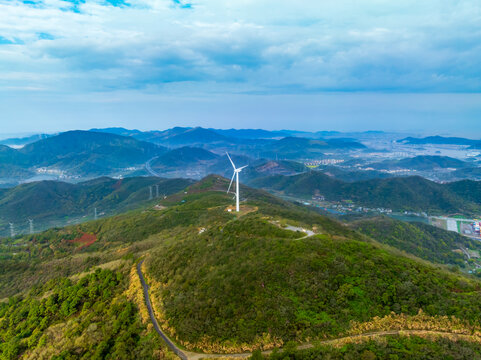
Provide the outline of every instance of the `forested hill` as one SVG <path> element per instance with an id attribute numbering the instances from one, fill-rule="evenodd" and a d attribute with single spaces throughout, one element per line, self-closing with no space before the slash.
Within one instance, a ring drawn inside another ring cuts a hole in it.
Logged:
<path id="1" fill-rule="evenodd" d="M 157 202 L 157 206 L 77 225 L 13 239 L 4 239 L 0 247 L 0 297 L 18 295 L 0 305 L 0 354 L 7 359 L 49 358 L 64 359 L 97 358 L 159 358 L 160 340 L 152 338 L 137 276 L 134 259 L 145 259 L 142 270 L 149 282 L 149 293 L 160 325 L 174 341 L 189 351 L 224 352 L 240 352 L 284 346 L 292 341 L 300 343 L 345 336 L 356 332 L 401 325 L 409 328 L 473 334 L 481 331 L 480 281 L 418 259 L 405 257 L 402 253 L 304 207 L 289 203 L 263 191 L 242 186 L 241 212 L 232 212 L 233 200 L 225 191 L 229 180 L 218 176 L 210 176 Z"/>
<path id="2" fill-rule="evenodd" d="M 406 158 L 399 160 L 388 160 L 381 162 L 368 165 L 375 169 L 408 169 L 420 171 L 432 171 L 437 169 L 456 168 L 463 168 L 470 167 L 470 164 L 464 161 L 446 156 L 418 156 L 411 158 Z"/>
<path id="3" fill-rule="evenodd" d="M 105 177 L 77 184 L 54 181 L 45 181 L 23 184 L 13 188 L 0 190 L 0 228 L 4 234 L 9 222 L 27 227 L 27 219 L 33 219 L 38 228 L 43 228 L 45 222 L 52 222 L 84 216 L 88 219 L 93 217 L 95 207 L 99 214 L 110 215 L 131 209 L 147 203 L 150 197 L 150 186 L 152 186 L 152 196 L 157 197 L 157 184 L 159 189 L 159 196 L 172 194 L 181 190 L 193 182 L 187 179 L 163 179 L 152 177 L 139 177 L 120 179 L 113 179 Z"/>
<path id="4" fill-rule="evenodd" d="M 421 138 L 408 137 L 397 141 L 397 142 L 418 145 L 432 144 L 453 145 L 474 145 L 479 142 L 479 140 L 475 140 L 464 138 L 454 137 L 432 136 Z"/>
<path id="5" fill-rule="evenodd" d="M 332 201 L 351 200 L 358 205 L 370 207 L 383 207 L 395 210 L 426 212 L 432 214 L 473 214 L 481 212 L 481 183 L 474 181 L 464 181 L 445 184 L 436 183 L 420 177 L 399 177 L 383 179 L 375 179 L 348 183 L 338 180 L 319 172 L 313 171 L 308 173 L 292 176 L 286 176 L 278 175 L 254 180 L 249 184 L 255 187 L 267 189 L 294 196 L 308 198 L 317 193 L 324 195 L 326 199 Z"/>
<path id="6" fill-rule="evenodd" d="M 444 230 L 430 225 L 418 222 L 409 223 L 397 220 L 387 217 L 378 217 L 369 219 L 357 221 L 350 225 L 352 228 L 380 242 L 394 247 L 429 261 L 437 263 L 457 265 L 461 267 L 465 267 L 465 257 L 462 249 L 481 250 L 481 243 L 451 231 Z"/>
<path id="7" fill-rule="evenodd" d="M 148 160 L 167 151 L 164 147 L 132 138 L 108 133 L 100 133 L 89 131 L 68 131 L 55 136 L 48 137 L 26 145 L 20 149 L 16 150 L 0 144 L 0 163 L 20 166 L 25 169 L 47 167 L 64 171 L 70 174 L 83 175 L 105 175 L 117 170 L 142 165 Z"/>

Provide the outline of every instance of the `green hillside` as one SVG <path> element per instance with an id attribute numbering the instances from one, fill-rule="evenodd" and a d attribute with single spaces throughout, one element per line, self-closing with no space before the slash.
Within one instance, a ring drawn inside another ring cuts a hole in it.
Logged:
<path id="1" fill-rule="evenodd" d="M 232 220 L 220 229 L 214 227 L 205 235 L 165 242 L 151 258 L 148 271 L 160 284 L 157 295 L 160 299 L 166 325 L 181 343 L 199 347 L 220 343 L 227 347 L 258 343 L 263 339 L 272 345 L 290 340 L 304 341 L 308 339 L 335 336 L 349 331 L 351 321 L 365 322 L 376 316 L 385 316 L 394 313 L 416 314 L 421 308 L 429 315 L 445 314 L 476 322 L 481 311 L 481 299 L 473 294 L 478 290 L 479 283 L 455 276 L 381 249 L 375 245 L 338 235 L 332 231 L 310 238 L 294 240 L 290 233 L 273 234 L 268 222 L 256 216 L 250 216 L 240 220 Z"/>
<path id="2" fill-rule="evenodd" d="M 478 182 L 473 181 L 445 184 L 438 184 L 420 177 L 398 177 L 383 179 L 376 179 L 348 183 L 338 180 L 316 171 L 288 177 L 279 175 L 257 179 L 250 182 L 251 186 L 267 189 L 298 197 L 309 198 L 317 191 L 331 201 L 351 200 L 358 205 L 375 208 L 380 207 L 389 208 L 399 211 L 410 211 L 425 212 L 435 214 L 475 214 L 481 212 L 481 188 Z"/>
<path id="3" fill-rule="evenodd" d="M 291 341 L 299 343 L 340 337 L 404 326 L 409 329 L 455 331 L 459 334 L 481 334 L 481 302 L 479 281 L 422 261 L 405 257 L 402 253 L 308 209 L 288 203 L 265 192 L 242 186 L 241 213 L 228 212 L 234 201 L 225 192 L 229 180 L 216 176 L 210 176 L 161 201 L 162 208 L 146 208 L 112 217 L 15 239 L 4 239 L 0 247 L 0 298 L 19 294 L 17 298 L 0 306 L 0 356 L 35 358 L 44 351 L 61 359 L 96 358 L 149 358 L 161 345 L 145 327 L 138 287 L 134 286 L 132 259 L 145 258 L 144 269 L 157 318 L 166 332 L 179 344 L 193 351 L 234 352 L 283 346 Z M 454 349 L 475 348 L 471 339 L 468 345 L 462 342 L 439 345 L 436 351 L 447 354 Z M 426 347 L 435 347 L 435 342 L 400 337 L 395 340 L 407 347 L 426 341 Z M 111 270 L 96 270 L 91 275 L 79 274 L 98 266 Z M 364 342 L 364 346 L 382 353 L 375 345 Z M 307 236 L 307 230 L 313 230 L 317 235 Z M 335 347 L 324 351 L 336 352 Z"/>
<path id="4" fill-rule="evenodd" d="M 464 168 L 469 166 L 469 164 L 463 161 L 453 158 L 445 156 L 418 156 L 411 158 L 407 158 L 399 160 L 388 160 L 381 162 L 368 165 L 375 169 L 386 169 L 390 170 L 397 169 L 408 169 L 422 171 L 432 171 L 436 169 L 455 168 Z"/>
<path id="5" fill-rule="evenodd" d="M 28 160 L 27 156 L 12 148 L 8 146 L 4 145 L 0 145 L 0 164 L 4 165 L 8 165 L 25 166 L 28 164 Z"/>
<path id="6" fill-rule="evenodd" d="M 11 178 L 15 179 L 18 178 L 22 179 L 23 178 L 27 178 L 33 175 L 33 172 L 29 170 L 24 167 L 13 164 L 4 163 L 0 163 L 0 178 Z"/>
<path id="7" fill-rule="evenodd" d="M 216 159 L 217 155 L 207 150 L 201 148 L 189 147 L 186 146 L 172 150 L 160 156 L 152 162 L 152 168 L 157 169 L 169 168 L 176 167 L 184 167 L 188 166 L 197 165 L 201 162 L 211 161 Z"/>
<path id="8" fill-rule="evenodd" d="M 264 157 L 273 159 L 277 157 L 288 159 L 298 159 L 322 156 L 325 151 L 334 150 L 345 150 L 362 149 L 366 147 L 358 142 L 350 140 L 340 139 L 315 140 L 306 138 L 296 137 L 285 137 L 283 139 L 271 142 L 261 148 L 262 152 L 261 155 Z"/>
<path id="9" fill-rule="evenodd" d="M 397 141 L 397 142 L 411 144 L 419 145 L 430 144 L 438 144 L 459 145 L 472 145 L 479 141 L 470 139 L 465 138 L 453 137 L 431 136 L 422 138 L 418 138 L 408 137 Z"/>
<path id="10" fill-rule="evenodd" d="M 448 231 L 429 225 L 422 223 L 409 223 L 396 220 L 386 217 L 380 217 L 372 219 L 358 221 L 353 223 L 351 227 L 364 234 L 380 242 L 394 247 L 429 261 L 437 263 L 448 264 L 454 264 L 464 268 L 465 264 L 465 257 L 459 248 L 481 251 L 481 243 L 458 234 L 454 232 Z"/>
<path id="11" fill-rule="evenodd" d="M 304 164 L 299 162 L 287 160 L 279 160 L 275 161 L 273 160 L 257 159 L 255 160 L 246 156 L 231 155 L 233 161 L 238 167 L 248 165 L 248 167 L 242 170 L 242 175 L 243 182 L 250 183 L 248 182 L 254 179 L 276 174 L 288 175 L 292 175 L 306 171 L 306 168 Z M 232 175 L 232 166 L 227 156 L 222 156 L 212 165 L 208 169 L 209 173 L 218 174 L 230 178 Z"/>
<path id="12" fill-rule="evenodd" d="M 69 175 L 82 176 L 103 176 L 118 172 L 125 172 L 130 169 L 141 166 L 150 159 L 165 152 L 166 148 L 158 145 L 138 140 L 130 136 L 124 136 L 108 133 L 88 131 L 69 131 L 53 136 L 47 137 L 26 145 L 20 149 L 16 150 L 4 145 L 0 145 L 0 163 L 2 167 L 0 171 L 0 176 L 7 178 L 17 177 L 24 178 L 28 177 L 35 168 L 46 167 L 64 172 Z"/>
<path id="13" fill-rule="evenodd" d="M 187 129 L 183 132 L 167 138 L 164 143 L 172 145 L 202 144 L 206 143 L 221 142 L 225 142 L 230 140 L 228 138 L 213 131 L 199 127 L 196 127 L 191 129 Z"/>
<path id="14" fill-rule="evenodd" d="M 187 127 L 175 127 L 170 129 L 162 131 L 153 131 L 134 134 L 134 136 L 140 140 L 156 143 L 171 147 L 188 146 L 197 146 L 214 143 L 230 143 L 232 140 L 214 131 L 200 127 L 191 128 Z"/>
<path id="15" fill-rule="evenodd" d="M 27 296 L 11 298 L 5 303 L 0 303 L 0 357 L 5 360 L 22 359 L 157 359 L 162 349 L 158 335 L 147 327 L 140 313 L 139 305 L 127 291 L 135 279 L 129 278 L 129 267 L 125 266 L 114 271 L 97 269 L 94 273 L 85 274 L 78 280 L 63 278 L 48 281 L 46 284 L 33 288 Z"/>
<path id="16" fill-rule="evenodd" d="M 29 144 L 18 151 L 27 156 L 31 165 L 40 166 L 57 166 L 63 169 L 68 169 L 75 173 L 82 173 L 87 171 L 91 163 L 93 172 L 97 172 L 99 167 L 107 170 L 138 165 L 159 154 L 165 152 L 165 148 L 149 143 L 139 141 L 131 137 L 127 137 L 106 133 L 99 133 L 88 131 L 69 131 L 58 135 Z"/>
<path id="17" fill-rule="evenodd" d="M 159 185 L 159 195 L 168 195 L 179 191 L 189 185 L 192 181 L 185 179 L 163 179 L 151 177 L 137 177 L 121 179 L 102 178 L 77 184 L 54 181 L 46 181 L 23 184 L 9 189 L 3 189 L 0 193 L 0 229 L 6 232 L 7 223 L 12 222 L 18 226 L 23 225 L 25 231 L 27 227 L 27 219 L 34 219 L 37 229 L 51 226 L 50 224 L 60 223 L 68 219 L 75 219 L 87 216 L 92 219 L 94 208 L 97 208 L 99 214 L 110 215 L 132 209 L 148 202 L 150 194 L 149 186 L 153 186 L 153 197 L 157 196 L 155 185 Z"/>
<path id="18" fill-rule="evenodd" d="M 481 179 L 481 167 L 470 167 L 472 168 L 468 168 L 460 169 L 455 171 L 450 174 L 454 177 L 463 179 L 468 178 L 474 180 L 480 181 Z"/>
<path id="19" fill-rule="evenodd" d="M 369 180 L 383 178 L 389 178 L 394 176 L 389 173 L 371 170 L 351 170 L 343 169 L 339 167 L 335 166 L 323 166 L 317 169 L 325 174 L 333 177 L 344 182 L 353 182 Z"/>

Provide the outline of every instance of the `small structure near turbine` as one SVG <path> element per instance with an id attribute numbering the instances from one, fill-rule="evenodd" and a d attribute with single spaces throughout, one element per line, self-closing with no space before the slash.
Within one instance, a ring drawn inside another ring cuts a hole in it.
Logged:
<path id="1" fill-rule="evenodd" d="M 236 168 L 236 167 L 231 158 L 229 154 L 226 152 L 227 155 L 233 167 L 234 171 L 227 193 L 229 193 L 231 187 L 235 176 L 236 180 L 236 212 L 239 212 L 239 200 L 240 196 L 239 185 L 239 174 L 244 168 L 248 166 L 248 165 L 242 166 L 244 167 Z"/>

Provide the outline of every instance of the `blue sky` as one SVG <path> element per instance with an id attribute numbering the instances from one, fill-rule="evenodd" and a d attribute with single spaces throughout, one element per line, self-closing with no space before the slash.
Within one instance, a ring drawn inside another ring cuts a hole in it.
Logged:
<path id="1" fill-rule="evenodd" d="M 178 0 L 34 0 L 30 1 L 0 0 L 0 119 L 3 132 L 49 131 L 119 125 L 131 128 L 160 129 L 176 125 L 231 127 L 293 128 L 311 130 L 358 130 L 369 129 L 417 131 L 425 133 L 461 134 L 481 136 L 481 3 L 477 0 L 405 0 L 398 2 L 387 0 L 306 0 L 302 2 L 290 0 L 200 0 L 196 1 Z"/>

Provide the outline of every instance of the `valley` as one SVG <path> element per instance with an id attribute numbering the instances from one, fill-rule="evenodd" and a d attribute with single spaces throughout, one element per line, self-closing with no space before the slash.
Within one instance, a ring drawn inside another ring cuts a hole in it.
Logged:
<path id="1" fill-rule="evenodd" d="M 372 158 L 373 140 L 300 138 L 284 133 L 257 140 L 252 132 L 216 134 L 214 130 L 175 128 L 169 131 L 148 133 L 110 129 L 62 134 L 31 142 L 9 154 L 27 171 L 40 171 L 56 180 L 26 182 L 0 189 L 0 307 L 0 352 L 5 359 L 63 358 L 102 358 L 107 355 L 122 358 L 158 358 L 261 357 L 274 359 L 284 353 L 295 358 L 320 354 L 338 357 L 340 344 L 350 353 L 396 354 L 396 350 L 421 346 L 425 351 L 449 353 L 453 349 L 476 354 L 480 341 L 481 241 L 466 231 L 481 210 L 479 182 L 468 179 L 450 182 L 432 181 L 427 174 L 474 168 L 469 160 L 426 155 L 394 160 Z M 235 211 L 233 193 L 226 193 L 233 168 L 225 152 L 229 151 L 236 166 L 248 165 L 241 173 L 240 213 Z M 43 148 L 53 154 L 57 148 L 70 155 L 48 160 L 41 155 Z M 63 136 L 72 142 L 84 141 L 78 152 L 66 151 Z M 426 176 L 401 176 L 404 166 Z"/>
<path id="2" fill-rule="evenodd" d="M 326 200 L 315 204 L 334 215 L 356 213 L 393 213 L 398 216 L 418 216 L 422 221 L 429 216 L 445 216 L 462 215 L 475 219 L 481 211 L 478 200 L 479 190 L 469 179 L 475 180 L 479 164 L 474 148 L 477 142 L 464 139 L 435 137 L 419 139 L 392 133 L 359 133 L 274 131 L 258 130 L 228 130 L 178 127 L 162 131 L 145 132 L 120 128 L 94 129 L 90 131 L 78 131 L 5 140 L 0 150 L 0 165 L 4 170 L 0 175 L 0 202 L 5 202 L 6 209 L 17 200 L 11 195 L 24 196 L 23 203 L 29 200 L 28 190 L 32 194 L 44 187 L 50 195 L 50 188 L 68 188 L 71 183 L 87 191 L 97 191 L 85 185 L 102 175 L 120 181 L 126 177 L 138 182 L 149 176 L 170 179 L 184 178 L 198 180 L 210 174 L 229 177 L 229 162 L 225 152 L 230 151 L 236 164 L 249 165 L 243 172 L 243 181 L 250 186 L 266 189 L 286 198 L 291 197 L 308 202 L 313 198 Z M 0 217 L 0 237 L 31 232 L 31 220 L 35 221 L 33 231 L 82 222 L 96 217 L 95 211 L 103 217 L 124 209 L 121 204 L 107 205 L 93 201 L 84 205 L 80 199 L 62 200 L 57 196 L 56 201 L 77 201 L 77 205 L 59 206 L 49 197 L 50 204 L 56 204 L 54 211 L 44 208 L 46 212 L 39 218 L 34 211 L 18 211 Z M 151 198 L 145 192 L 152 191 L 145 185 L 143 198 Z M 140 198 L 132 187 L 130 196 Z M 453 180 L 464 179 L 445 183 L 449 179 Z"/>

